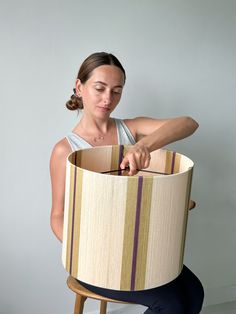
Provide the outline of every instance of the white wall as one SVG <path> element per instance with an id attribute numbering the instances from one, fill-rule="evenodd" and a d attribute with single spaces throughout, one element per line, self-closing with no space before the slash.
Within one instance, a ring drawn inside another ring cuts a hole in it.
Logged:
<path id="1" fill-rule="evenodd" d="M 67 275 L 61 264 L 61 246 L 52 233 L 49 226 L 50 204 L 50 182 L 48 165 L 52 146 L 76 125 L 77 115 L 66 110 L 64 104 L 71 94 L 78 67 L 85 57 L 94 51 L 110 51 L 120 59 L 127 71 L 127 82 L 122 100 L 114 115 L 118 117 L 130 117 L 142 115 L 164 117 L 191 115 L 201 124 L 196 134 L 188 139 L 169 146 L 187 155 L 196 162 L 192 195 L 199 205 L 190 215 L 186 247 L 185 263 L 199 276 L 206 290 L 206 305 L 236 299 L 236 283 L 235 200 L 236 196 L 235 173 L 235 82 L 235 54 L 236 2 L 232 0 L 197 0 L 89 1 L 61 1 L 9 0 L 1 3 L 0 16 L 1 52 L 0 64 L 1 138 L 1 207 L 0 228 L 1 260 L 0 276 L 1 280 L 0 314 L 31 314 L 72 313 L 74 296 L 67 288 L 65 282 Z M 86 308 L 87 312 L 97 309 L 97 303 L 90 301 Z"/>

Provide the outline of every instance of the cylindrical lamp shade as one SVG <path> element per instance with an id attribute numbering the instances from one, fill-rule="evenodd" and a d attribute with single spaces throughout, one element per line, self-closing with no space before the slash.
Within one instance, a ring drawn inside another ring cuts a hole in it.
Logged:
<path id="1" fill-rule="evenodd" d="M 152 152 L 148 172 L 140 171 L 134 176 L 128 176 L 125 171 L 118 170 L 123 158 L 130 146 L 116 145 L 96 147 L 77 151 L 69 155 L 67 161 L 65 202 L 62 258 L 64 267 L 74 277 L 88 284 L 110 289 L 132 291 L 150 289 L 168 283 L 179 275 L 183 266 L 183 258 L 193 167 L 193 162 L 185 156 L 175 152 L 162 149 Z"/>

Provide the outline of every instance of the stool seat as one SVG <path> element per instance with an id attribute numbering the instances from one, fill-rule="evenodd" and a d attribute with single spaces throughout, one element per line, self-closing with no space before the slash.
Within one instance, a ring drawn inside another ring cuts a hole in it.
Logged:
<path id="1" fill-rule="evenodd" d="M 95 299 L 101 301 L 100 308 L 100 314 L 106 314 L 107 302 L 119 303 L 126 304 L 132 304 L 126 302 L 108 298 L 103 296 L 101 296 L 93 292 L 88 290 L 79 283 L 74 277 L 70 276 L 69 276 L 67 280 L 67 284 L 70 289 L 74 292 L 76 293 L 76 298 L 74 310 L 74 314 L 82 314 L 83 312 L 84 304 L 87 298 L 90 298 Z"/>

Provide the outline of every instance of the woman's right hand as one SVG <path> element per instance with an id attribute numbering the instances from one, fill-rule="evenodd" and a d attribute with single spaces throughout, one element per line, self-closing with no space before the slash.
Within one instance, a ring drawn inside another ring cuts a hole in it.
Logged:
<path id="1" fill-rule="evenodd" d="M 120 168 L 123 169 L 129 167 L 129 170 L 128 175 L 132 176 L 133 175 L 134 175 L 140 170 L 148 167 L 150 163 L 151 156 L 149 151 L 148 148 L 143 145 L 138 144 L 137 142 L 135 145 L 131 147 L 124 157 L 120 165 Z"/>

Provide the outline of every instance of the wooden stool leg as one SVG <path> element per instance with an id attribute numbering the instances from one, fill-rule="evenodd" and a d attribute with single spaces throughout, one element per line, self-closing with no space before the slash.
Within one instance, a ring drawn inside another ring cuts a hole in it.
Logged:
<path id="1" fill-rule="evenodd" d="M 100 314 L 106 314 L 107 304 L 107 302 L 105 301 L 101 301 L 100 308 Z"/>
<path id="2" fill-rule="evenodd" d="M 82 314 L 83 312 L 84 304 L 87 298 L 87 297 L 82 296 L 78 294 L 76 294 L 76 298 L 74 310 L 74 314 Z"/>

